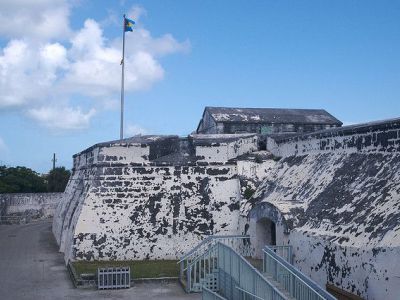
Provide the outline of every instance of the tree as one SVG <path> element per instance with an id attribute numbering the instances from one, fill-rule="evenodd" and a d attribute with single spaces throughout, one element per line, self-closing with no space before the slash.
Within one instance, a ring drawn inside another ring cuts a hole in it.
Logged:
<path id="1" fill-rule="evenodd" d="M 50 171 L 48 176 L 47 177 L 47 191 L 50 192 L 64 192 L 66 186 L 68 182 L 70 175 L 71 175 L 70 171 L 65 169 L 65 167 L 58 167 L 53 170 Z"/>
<path id="2" fill-rule="evenodd" d="M 0 166 L 0 193 L 18 193 L 41 192 L 46 192 L 47 190 L 45 179 L 38 174 L 34 171 L 28 168 L 19 166 L 13 167 Z"/>

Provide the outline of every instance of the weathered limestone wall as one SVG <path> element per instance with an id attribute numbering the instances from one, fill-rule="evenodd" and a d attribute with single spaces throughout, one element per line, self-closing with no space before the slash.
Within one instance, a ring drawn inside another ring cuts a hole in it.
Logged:
<path id="1" fill-rule="evenodd" d="M 323 285 L 329 282 L 350 292 L 361 296 L 365 299 L 380 299 L 397 300 L 399 295 L 398 291 L 400 262 L 400 247 L 389 247 L 385 245 L 372 248 L 368 247 L 361 247 L 343 246 L 337 243 L 333 243 L 329 242 L 329 236 L 324 239 L 305 230 L 298 230 L 296 229 L 291 232 L 290 237 L 291 242 L 296 247 L 295 266 L 308 275 L 315 281 Z"/>
<path id="2" fill-rule="evenodd" d="M 328 282 L 368 299 L 396 299 L 399 273 L 398 259 L 400 244 L 400 150 L 399 119 L 322 131 L 293 138 L 270 138 L 266 146 L 274 155 L 256 151 L 257 137 L 190 136 L 185 142 L 172 137 L 158 144 L 157 137 L 145 138 L 141 141 L 113 142 L 96 145 L 74 156 L 74 171 L 66 190 L 67 198 L 59 204 L 53 226 L 54 233 L 66 260 L 95 259 L 157 259 L 176 258 L 196 245 L 207 234 L 250 234 L 254 249 L 272 241 L 271 220 L 276 224 L 276 244 L 293 246 L 296 266 L 323 286 Z M 254 196 L 244 201 L 251 190 L 255 190 Z"/>
<path id="3" fill-rule="evenodd" d="M 0 203 L 2 203 L 2 215 L 13 215 L 28 214 L 36 218 L 46 218 L 53 217 L 56 208 L 58 204 L 62 199 L 63 193 L 11 193 L 7 194 L 0 194 Z"/>
<path id="4" fill-rule="evenodd" d="M 391 120 L 380 121 L 363 124 L 354 125 L 331 129 L 290 138 L 285 138 L 279 137 L 267 139 L 267 149 L 277 156 L 284 157 L 295 155 L 302 155 L 311 153 L 338 152 L 354 153 L 355 152 L 400 152 L 400 119 L 393 119 Z"/>
<path id="5" fill-rule="evenodd" d="M 198 162 L 203 162 L 222 163 L 247 153 L 253 152 L 258 150 L 258 139 L 255 135 L 251 135 L 240 139 L 224 142 L 217 142 L 209 143 L 206 145 L 195 145 L 195 154 L 198 159 Z M 229 134 L 224 136 L 230 136 Z"/>
<path id="6" fill-rule="evenodd" d="M 207 235 L 214 234 L 237 234 L 241 196 L 236 162 L 228 162 L 229 158 L 238 156 L 256 149 L 257 139 L 253 136 L 244 138 L 242 142 L 229 139 L 218 144 L 213 143 L 206 139 L 196 146 L 194 150 L 204 147 L 202 155 L 195 154 L 192 158 L 186 158 L 176 164 L 167 163 L 169 159 L 157 158 L 151 161 L 151 152 L 160 145 L 143 143 L 139 144 L 133 141 L 108 143 L 96 145 L 74 156 L 74 170 L 67 188 L 65 201 L 59 204 L 53 226 L 53 231 L 61 250 L 65 255 L 65 260 L 160 259 L 176 259 L 193 247 Z M 204 161 L 209 152 L 214 152 L 216 148 L 228 150 L 214 161 Z"/>
<path id="7" fill-rule="evenodd" d="M 126 144 L 115 144 L 111 147 L 107 145 L 97 146 L 92 147 L 78 154 L 74 155 L 73 160 L 73 168 L 75 169 L 84 168 L 93 165 L 100 164 L 109 165 L 114 162 L 117 162 L 122 164 L 127 163 L 134 162 L 139 165 L 149 161 L 148 160 L 150 150 L 150 146 L 145 144 L 135 143 L 128 143 Z"/>
<path id="8" fill-rule="evenodd" d="M 237 224 L 240 196 L 235 166 L 209 167 L 151 167 L 100 167 L 95 170 L 96 175 L 83 182 L 83 192 L 79 196 L 72 194 L 71 205 L 64 208 L 64 225 L 61 236 L 63 242 L 66 259 L 117 259 L 176 258 L 187 251 L 202 239 L 203 235 L 216 234 L 233 234 L 237 232 Z"/>
<path id="9" fill-rule="evenodd" d="M 370 152 L 344 153 L 332 151 L 323 153 L 284 157 L 267 169 L 266 176 L 253 197 L 242 208 L 244 213 L 249 212 L 249 226 L 252 221 L 252 211 L 264 203 L 278 211 L 266 210 L 264 215 L 259 211 L 256 221 L 264 216 L 274 221 L 285 223 L 290 232 L 280 240 L 277 235 L 277 244 L 289 244 L 293 246 L 296 266 L 323 286 L 328 282 L 368 299 L 397 299 L 400 241 L 400 189 L 398 185 L 400 181 L 400 152 Z"/>

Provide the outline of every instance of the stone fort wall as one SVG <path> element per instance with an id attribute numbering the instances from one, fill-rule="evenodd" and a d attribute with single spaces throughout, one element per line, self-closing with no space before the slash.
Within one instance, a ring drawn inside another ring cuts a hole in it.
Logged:
<path id="1" fill-rule="evenodd" d="M 400 119 L 383 121 L 343 127 L 295 137 L 268 139 L 268 149 L 281 159 L 268 169 L 264 180 L 258 187 L 253 198 L 244 205 L 244 210 L 256 214 L 260 204 L 265 203 L 274 207 L 281 213 L 290 231 L 282 242 L 293 246 L 295 266 L 323 286 L 328 282 L 338 287 L 358 295 L 366 299 L 397 299 L 398 272 L 400 265 L 398 258 L 400 251 L 400 190 L 398 186 L 400 179 Z"/>
<path id="2" fill-rule="evenodd" d="M 29 214 L 40 218 L 44 218 L 53 217 L 56 208 L 58 204 L 62 199 L 63 193 L 9 193 L 5 194 L 0 194 L 0 202 L 2 206 L 1 215 L 25 214 Z"/>
<path id="3" fill-rule="evenodd" d="M 399 205 L 400 193 L 397 183 L 400 179 L 399 119 L 385 121 L 344 127 L 290 138 L 268 138 L 267 149 L 276 156 L 260 163 L 245 156 L 235 160 L 235 156 L 256 150 L 251 141 L 198 144 L 193 152 L 195 160 L 188 159 L 186 155 L 170 156 L 171 160 L 149 160 L 151 146 L 144 144 L 111 144 L 95 146 L 75 156 L 73 174 L 66 190 L 67 199 L 59 204 L 52 229 L 66 260 L 155 259 L 176 258 L 196 245 L 207 234 L 254 234 L 259 239 L 256 226 L 260 218 L 267 217 L 277 223 L 277 244 L 293 245 L 296 266 L 323 286 L 328 282 L 368 299 L 396 299 L 397 274 L 400 239 Z M 243 174 L 257 191 L 248 201 L 242 197 L 243 187 L 241 183 Z M 272 209 L 256 211 L 264 202 Z"/>
<path id="4" fill-rule="evenodd" d="M 167 161 L 150 161 L 148 156 L 151 146 L 125 143 L 119 144 L 104 144 L 90 148 L 74 157 L 74 170 L 66 190 L 66 198 L 59 206 L 53 222 L 53 231 L 66 260 L 176 259 L 191 249 L 207 235 L 216 234 L 237 234 L 239 229 L 238 221 L 240 215 L 241 195 L 237 164 L 228 160 L 236 155 L 256 149 L 257 140 L 252 137 L 241 141 L 200 144 L 195 147 L 195 161 L 171 164 Z M 214 153 L 217 153 L 215 161 L 211 161 Z M 241 166 L 242 171 L 246 168 Z"/>
<path id="5" fill-rule="evenodd" d="M 325 130 L 313 133 L 292 137 L 272 137 L 267 139 L 267 146 L 269 151 L 278 156 L 283 157 L 316 153 L 332 152 L 349 153 L 361 152 L 365 153 L 376 152 L 400 152 L 400 119 L 393 119 L 391 120 L 386 120 Z"/>

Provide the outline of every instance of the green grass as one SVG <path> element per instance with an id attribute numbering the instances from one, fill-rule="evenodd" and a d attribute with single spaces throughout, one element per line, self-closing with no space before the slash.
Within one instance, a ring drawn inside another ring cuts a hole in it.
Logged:
<path id="1" fill-rule="evenodd" d="M 131 276 L 133 279 L 146 278 L 171 277 L 178 277 L 179 273 L 179 266 L 176 260 L 143 260 L 141 261 L 89 261 L 91 262 L 84 261 L 80 261 L 72 262 L 78 276 L 80 277 L 81 274 L 97 274 L 97 268 L 100 267 L 102 268 L 107 267 L 125 267 L 130 266 Z"/>

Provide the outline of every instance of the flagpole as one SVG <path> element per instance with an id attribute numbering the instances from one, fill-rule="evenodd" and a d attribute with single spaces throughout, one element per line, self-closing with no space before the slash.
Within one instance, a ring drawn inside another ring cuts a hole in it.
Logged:
<path id="1" fill-rule="evenodd" d="M 121 114 L 120 119 L 121 117 L 120 124 L 120 140 L 124 139 L 123 138 L 123 127 L 124 107 L 124 67 L 125 63 L 124 59 L 125 47 L 125 22 L 126 24 L 125 13 L 123 16 L 123 42 L 122 59 L 121 63 L 122 67 L 121 86 Z"/>

